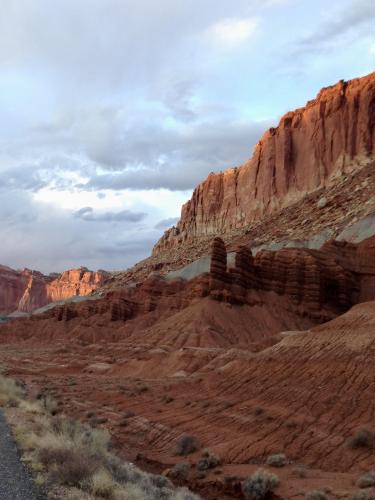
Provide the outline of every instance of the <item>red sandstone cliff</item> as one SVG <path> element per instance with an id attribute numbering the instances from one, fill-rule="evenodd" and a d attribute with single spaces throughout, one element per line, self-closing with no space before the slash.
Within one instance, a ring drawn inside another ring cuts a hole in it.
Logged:
<path id="1" fill-rule="evenodd" d="M 0 313 L 5 314 L 16 311 L 29 312 L 35 309 L 43 306 L 53 301 L 64 300 L 76 295 L 87 295 L 99 288 L 104 282 L 106 274 L 103 272 L 93 272 L 84 268 L 69 270 L 57 276 L 45 276 L 39 272 L 26 269 L 19 271 L 14 270 L 4 266 L 0 266 Z"/>
<path id="2" fill-rule="evenodd" d="M 181 218 L 176 228 L 168 230 L 154 248 L 153 255 L 157 255 L 165 250 L 193 240 L 197 237 L 228 233 L 232 230 L 246 227 L 250 223 L 297 201 L 310 192 L 327 185 L 332 177 L 361 168 L 375 157 L 375 72 L 367 76 L 347 82 L 341 81 L 335 85 L 322 89 L 314 100 L 308 102 L 306 106 L 284 115 L 278 126 L 267 131 L 256 146 L 252 158 L 240 167 L 211 175 L 194 190 L 192 198 L 182 207 Z"/>

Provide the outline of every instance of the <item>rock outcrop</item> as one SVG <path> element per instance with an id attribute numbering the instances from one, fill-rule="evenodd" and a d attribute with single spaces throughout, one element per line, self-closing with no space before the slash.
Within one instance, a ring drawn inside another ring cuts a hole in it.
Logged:
<path id="1" fill-rule="evenodd" d="M 167 231 L 154 248 L 153 255 L 157 256 L 163 252 L 203 237 L 227 234 L 288 206 L 303 198 L 306 194 L 328 185 L 333 178 L 359 169 L 375 158 L 375 72 L 367 76 L 347 82 L 341 81 L 335 85 L 322 89 L 316 98 L 303 107 L 283 116 L 278 126 L 267 131 L 256 146 L 252 158 L 239 168 L 233 168 L 220 173 L 213 173 L 195 189 L 192 198 L 182 207 L 181 218 L 177 226 Z"/>
<path id="2" fill-rule="evenodd" d="M 106 277 L 106 272 L 94 272 L 84 268 L 69 270 L 64 272 L 60 275 L 52 275 L 46 276 L 39 272 L 26 269 L 18 271 L 5 266 L 0 266 L 0 313 L 7 314 L 17 311 L 24 312 L 30 312 L 51 302 L 67 299 L 79 295 L 84 296 L 93 292 L 103 285 Z"/>
<path id="3" fill-rule="evenodd" d="M 247 291 L 259 290 L 288 296 L 294 304 L 303 306 L 304 313 L 312 316 L 321 315 L 322 309 L 328 308 L 333 310 L 337 314 L 345 311 L 358 301 L 361 282 L 360 277 L 363 266 L 359 265 L 355 274 L 352 264 L 353 260 L 358 253 L 358 247 L 350 244 L 350 250 L 343 259 L 340 250 L 340 244 L 333 242 L 322 251 L 300 248 L 290 248 L 282 249 L 276 252 L 262 250 L 253 258 L 250 249 L 241 246 L 235 256 L 235 267 L 226 269 L 225 246 L 223 241 L 216 237 L 213 243 L 212 249 L 210 279 L 210 295 L 216 299 L 239 304 L 252 303 Z M 366 261 L 371 260 L 372 253 L 370 249 L 366 252 Z M 368 269 L 367 277 L 372 276 L 373 272 Z"/>

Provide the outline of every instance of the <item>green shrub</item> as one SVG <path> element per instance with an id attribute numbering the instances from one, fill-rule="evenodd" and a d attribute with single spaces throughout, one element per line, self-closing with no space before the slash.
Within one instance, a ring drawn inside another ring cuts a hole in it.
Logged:
<path id="1" fill-rule="evenodd" d="M 362 448 L 372 449 L 375 445 L 375 432 L 372 430 L 364 427 L 357 430 L 354 435 L 348 441 L 348 446 L 353 449 Z"/>
<path id="2" fill-rule="evenodd" d="M 268 494 L 274 490 L 278 486 L 279 482 L 279 478 L 274 474 L 272 474 L 264 470 L 260 469 L 245 480 L 242 485 L 242 491 L 244 495 L 247 500 L 262 500 L 266 498 Z"/>
<path id="3" fill-rule="evenodd" d="M 185 434 L 185 435 L 181 436 L 177 442 L 176 451 L 177 455 L 182 455 L 184 456 L 192 453 L 196 451 L 199 447 L 199 443 L 198 439 L 194 436 Z"/>
<path id="4" fill-rule="evenodd" d="M 189 473 L 190 465 L 188 462 L 181 462 L 176 464 L 175 464 L 170 473 L 170 477 L 174 479 L 181 480 L 183 481 L 187 479 Z"/>
<path id="5" fill-rule="evenodd" d="M 286 465 L 287 464 L 287 460 L 286 455 L 281 453 L 279 454 L 270 455 L 267 459 L 266 464 L 273 467 L 282 467 Z"/>
<path id="6" fill-rule="evenodd" d="M 375 470 L 370 470 L 359 478 L 356 483 L 358 487 L 363 488 L 367 488 L 375 486 Z"/>
<path id="7" fill-rule="evenodd" d="M 202 454 L 202 458 L 198 461 L 197 466 L 198 471 L 203 471 L 211 469 L 216 467 L 220 465 L 222 463 L 221 462 L 220 458 L 213 454 L 210 450 L 206 449 Z"/>

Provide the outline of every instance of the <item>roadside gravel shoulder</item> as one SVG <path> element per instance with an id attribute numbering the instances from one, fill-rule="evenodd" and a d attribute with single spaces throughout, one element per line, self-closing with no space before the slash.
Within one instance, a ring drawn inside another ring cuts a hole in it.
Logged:
<path id="1" fill-rule="evenodd" d="M 11 434 L 10 429 L 2 412 L 0 410 L 0 500 L 42 500 L 46 497 L 39 492 L 33 482 L 28 471 L 20 459 L 18 450 L 15 442 Z"/>

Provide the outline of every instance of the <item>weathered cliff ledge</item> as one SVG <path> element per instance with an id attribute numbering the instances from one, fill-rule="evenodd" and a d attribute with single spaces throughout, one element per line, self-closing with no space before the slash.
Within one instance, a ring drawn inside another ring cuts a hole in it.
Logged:
<path id="1" fill-rule="evenodd" d="M 39 272 L 26 269 L 18 271 L 5 266 L 0 266 L 0 313 L 7 314 L 15 311 L 28 312 L 54 301 L 63 300 L 79 295 L 88 295 L 104 284 L 107 273 L 102 271 L 94 272 L 84 268 L 74 269 L 66 271 L 59 275 L 52 275 L 46 276 Z"/>
<path id="2" fill-rule="evenodd" d="M 247 226 L 253 222 L 295 203 L 309 193 L 328 185 L 337 177 L 357 170 L 375 159 L 375 72 L 367 76 L 346 82 L 341 81 L 335 85 L 322 89 L 314 100 L 308 102 L 305 107 L 298 109 L 283 116 L 278 126 L 267 131 L 256 146 L 252 158 L 240 167 L 211 175 L 194 190 L 192 198 L 182 207 L 181 218 L 177 226 L 169 229 L 154 247 L 153 256 L 203 237 L 227 234 Z"/>

